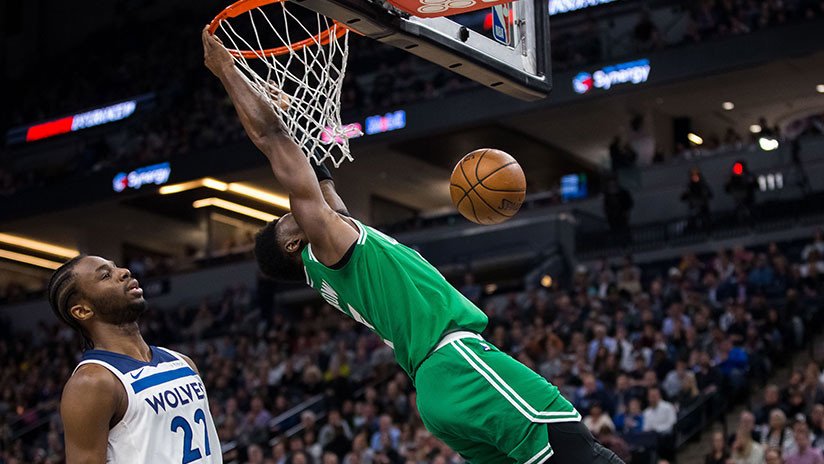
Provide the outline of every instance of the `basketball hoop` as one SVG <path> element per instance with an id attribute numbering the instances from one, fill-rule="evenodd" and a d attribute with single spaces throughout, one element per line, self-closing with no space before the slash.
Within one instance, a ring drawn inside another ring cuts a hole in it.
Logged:
<path id="1" fill-rule="evenodd" d="M 269 101 L 292 139 L 301 147 L 306 156 L 320 163 L 329 158 L 337 168 L 344 160 L 352 160 L 347 139 L 353 136 L 351 128 L 344 128 L 340 118 L 341 91 L 348 55 L 348 30 L 344 25 L 321 14 L 291 4 L 287 7 L 287 0 L 239 0 L 219 13 L 209 25 L 209 32 L 220 37 L 228 52 L 234 57 L 236 65 L 252 86 Z M 287 95 L 288 104 L 283 104 L 282 94 Z"/>

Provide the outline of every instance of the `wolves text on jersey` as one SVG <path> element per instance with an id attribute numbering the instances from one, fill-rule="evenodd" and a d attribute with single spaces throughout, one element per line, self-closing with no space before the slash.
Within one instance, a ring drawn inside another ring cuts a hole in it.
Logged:
<path id="1" fill-rule="evenodd" d="M 169 410 L 188 404 L 196 400 L 203 400 L 205 397 L 205 386 L 199 381 L 195 381 L 189 383 L 171 388 L 155 394 L 150 398 L 145 398 L 146 403 L 152 408 L 155 414 L 159 414 L 166 411 L 168 406 Z"/>

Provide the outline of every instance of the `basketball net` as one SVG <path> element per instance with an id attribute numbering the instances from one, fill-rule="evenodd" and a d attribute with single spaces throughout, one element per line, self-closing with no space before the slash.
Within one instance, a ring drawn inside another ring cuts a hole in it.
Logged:
<path id="1" fill-rule="evenodd" d="M 328 159 L 337 167 L 345 160 L 353 160 L 349 148 L 348 138 L 356 135 L 351 128 L 345 129 L 340 118 L 341 89 L 345 74 L 348 55 L 348 31 L 340 24 L 322 15 L 300 8 L 299 17 L 288 2 L 281 0 L 240 0 L 226 9 L 213 21 L 211 30 L 221 38 L 224 45 L 234 58 L 236 65 L 252 87 L 258 91 L 272 106 L 288 134 L 308 158 L 320 163 Z"/>

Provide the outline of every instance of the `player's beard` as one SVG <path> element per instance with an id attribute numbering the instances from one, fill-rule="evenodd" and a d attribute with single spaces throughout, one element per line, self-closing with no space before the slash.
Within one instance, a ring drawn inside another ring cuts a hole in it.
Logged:
<path id="1" fill-rule="evenodd" d="M 131 324 L 137 322 L 147 309 L 148 303 L 142 298 L 136 300 L 118 304 L 101 304 L 96 306 L 96 312 L 100 320 L 108 324 L 117 325 L 122 325 Z"/>

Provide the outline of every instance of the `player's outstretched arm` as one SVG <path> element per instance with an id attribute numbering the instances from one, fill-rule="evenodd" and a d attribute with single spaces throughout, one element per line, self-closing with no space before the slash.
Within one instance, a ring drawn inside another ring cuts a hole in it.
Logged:
<path id="1" fill-rule="evenodd" d="M 278 181 L 289 193 L 292 213 L 313 246 L 313 251 L 319 260 L 325 264 L 336 263 L 357 239 L 358 233 L 327 205 L 314 173 L 305 156 L 284 130 L 274 110 L 262 95 L 252 88 L 243 76 L 235 67 L 231 56 L 215 37 L 205 27 L 202 33 L 205 64 L 221 81 L 231 99 L 243 126 L 251 140 L 266 156 Z"/>
<path id="2" fill-rule="evenodd" d="M 95 365 L 87 365 L 80 368 L 68 381 L 62 395 L 60 411 L 64 427 L 66 459 L 66 464 L 104 464 L 106 460 L 108 435 L 113 420 L 121 409 L 125 412 L 125 392 L 121 383 L 105 368 Z"/>

